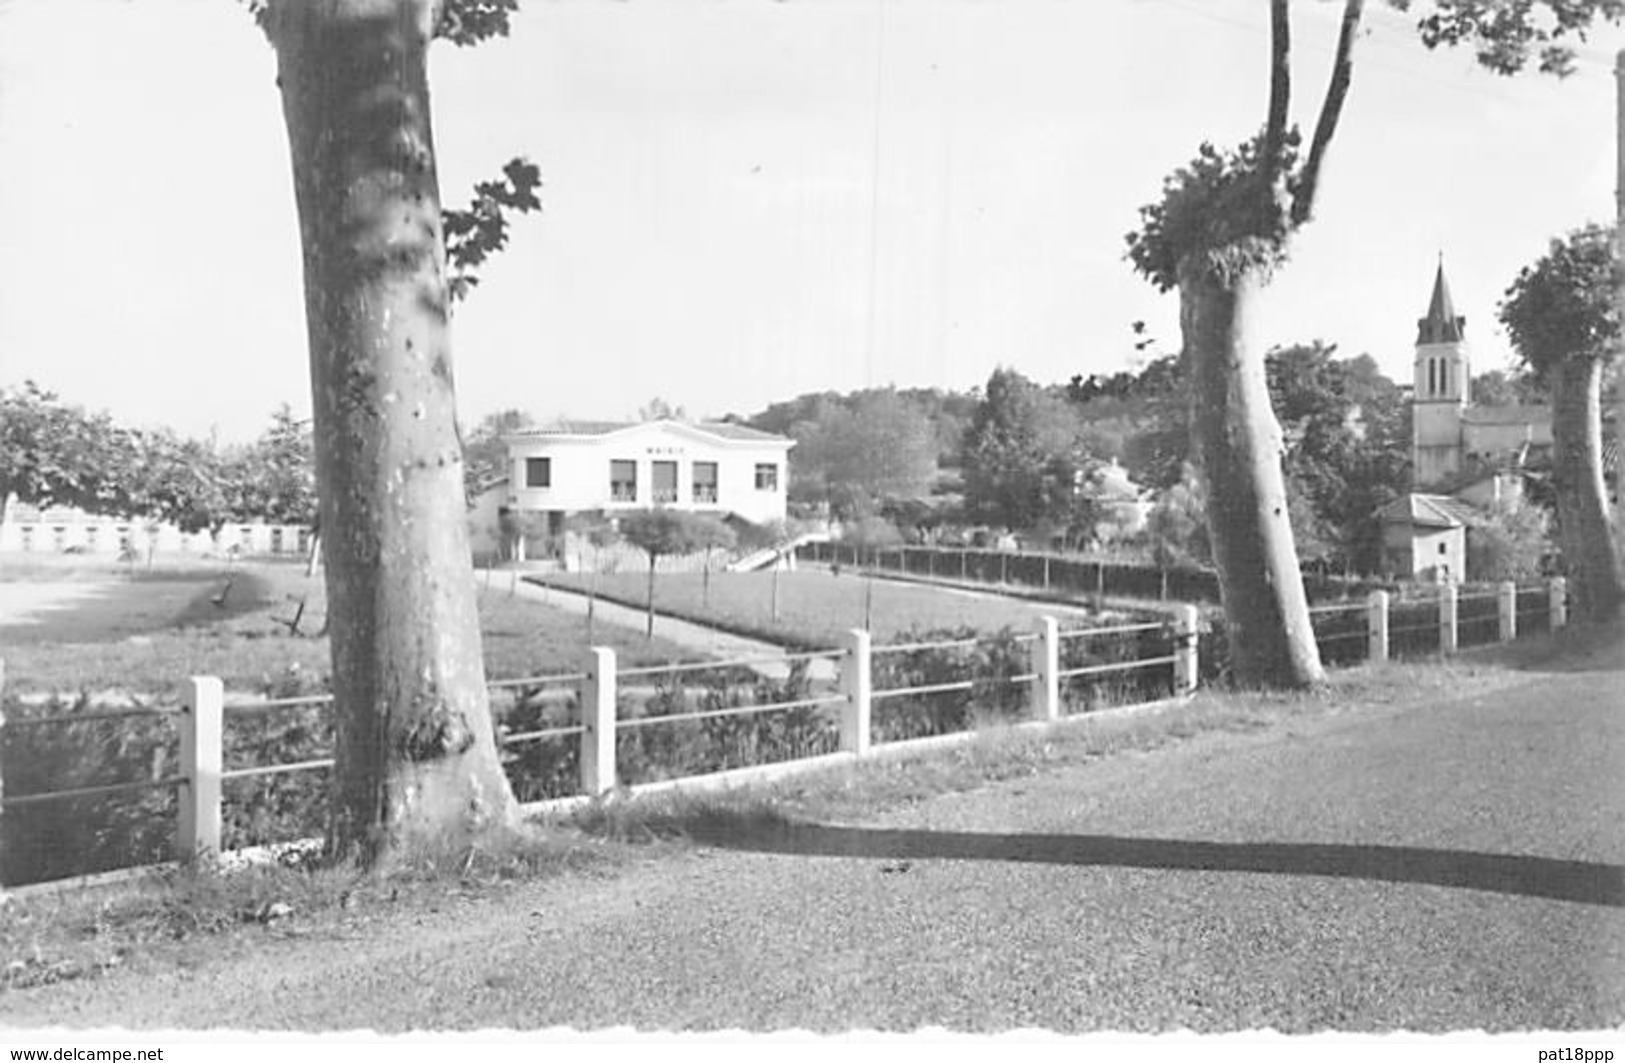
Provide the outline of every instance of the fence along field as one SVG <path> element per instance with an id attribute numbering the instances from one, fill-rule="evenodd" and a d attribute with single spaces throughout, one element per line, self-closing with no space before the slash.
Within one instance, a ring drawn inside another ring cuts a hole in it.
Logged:
<path id="1" fill-rule="evenodd" d="M 1223 672 L 1222 626 L 1199 633 L 1195 607 L 1185 606 L 1175 619 L 1070 629 L 1045 616 L 1030 630 L 932 632 L 875 645 L 866 631 L 851 630 L 841 646 L 782 657 L 621 667 L 614 648 L 594 647 L 580 670 L 497 680 L 491 685 L 505 762 L 520 799 L 533 804 L 679 780 L 820 765 L 1020 721 L 1049 722 L 1070 715 L 1189 693 L 1200 679 Z M 325 693 L 270 697 L 226 705 L 218 679 L 189 680 L 185 699 L 145 709 L 100 713 L 86 703 L 34 706 L 0 726 L 0 777 L 5 781 L 1 882 L 13 885 L 320 835 L 324 817 L 330 704 Z M 1556 580 L 1546 588 L 1500 587 L 1491 594 L 1462 595 L 1445 586 L 1434 601 L 1391 606 L 1387 594 L 1376 591 L 1367 603 L 1316 607 L 1316 634 L 1329 658 L 1349 660 L 1431 652 L 1563 626 L 1567 590 Z"/>

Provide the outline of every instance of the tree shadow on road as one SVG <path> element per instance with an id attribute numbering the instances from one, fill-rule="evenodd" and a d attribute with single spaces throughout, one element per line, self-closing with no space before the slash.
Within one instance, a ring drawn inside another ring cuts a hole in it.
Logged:
<path id="1" fill-rule="evenodd" d="M 1077 834 L 1004 834 L 842 827 L 798 822 L 771 815 L 714 813 L 684 826 L 695 842 L 719 848 L 758 852 L 889 860 L 973 860 L 1151 869 L 1307 875 L 1452 887 L 1613 907 L 1625 907 L 1625 866 L 1541 857 L 1398 846 L 1260 842 L 1237 843 Z"/>

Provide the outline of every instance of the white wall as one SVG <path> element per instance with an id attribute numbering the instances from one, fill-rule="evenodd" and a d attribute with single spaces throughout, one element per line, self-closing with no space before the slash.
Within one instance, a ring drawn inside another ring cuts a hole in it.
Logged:
<path id="1" fill-rule="evenodd" d="M 653 465 L 661 460 L 677 462 L 677 497 L 672 508 L 731 511 L 755 523 L 784 519 L 788 469 L 788 442 L 719 439 L 679 424 L 652 422 L 594 437 L 534 437 L 510 441 L 511 496 L 519 509 L 573 512 L 600 509 L 609 511 L 646 508 L 653 506 Z M 610 462 L 631 459 L 637 466 L 637 500 L 617 503 L 610 498 Z M 718 467 L 718 497 L 714 503 L 694 501 L 692 472 L 695 462 L 715 462 Z M 546 457 L 551 459 L 551 486 L 545 489 L 525 486 L 526 458 Z M 755 488 L 755 465 L 770 462 L 778 467 L 778 487 L 770 491 Z"/>

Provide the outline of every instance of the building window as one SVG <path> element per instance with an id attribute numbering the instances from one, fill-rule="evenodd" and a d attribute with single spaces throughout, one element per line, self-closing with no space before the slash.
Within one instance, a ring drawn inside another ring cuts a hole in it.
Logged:
<path id="1" fill-rule="evenodd" d="M 1447 555 L 1447 544 L 1441 542 L 1438 546 L 1438 553 L 1441 555 Z"/>
<path id="2" fill-rule="evenodd" d="M 610 465 L 610 478 L 611 502 L 637 502 L 637 485 L 636 462 L 628 460 L 611 460 Z"/>
<path id="3" fill-rule="evenodd" d="M 527 488 L 549 488 L 551 484 L 551 459 L 546 457 L 530 457 L 525 460 L 525 484 Z"/>
<path id="4" fill-rule="evenodd" d="M 693 467 L 693 502 L 698 503 L 713 504 L 718 501 L 718 464 L 714 462 L 694 462 Z"/>
<path id="5" fill-rule="evenodd" d="M 757 490 L 774 491 L 778 490 L 778 466 L 773 463 L 757 463 L 755 467 L 755 485 Z"/>
<path id="6" fill-rule="evenodd" d="M 677 473 L 677 461 L 653 461 L 651 469 L 651 480 L 652 502 L 657 505 L 661 504 L 674 503 L 678 500 Z"/>
<path id="7" fill-rule="evenodd" d="M 1428 394 L 1431 398 L 1437 394 L 1437 363 L 1435 359 L 1430 358 L 1428 361 Z"/>

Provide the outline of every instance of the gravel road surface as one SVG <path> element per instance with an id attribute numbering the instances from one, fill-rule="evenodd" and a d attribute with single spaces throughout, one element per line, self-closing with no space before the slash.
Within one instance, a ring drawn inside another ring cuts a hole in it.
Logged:
<path id="1" fill-rule="evenodd" d="M 1223 733 L 935 799 L 867 821 L 729 830 L 686 851 L 601 878 L 575 875 L 354 929 L 344 937 L 239 943 L 190 970 L 138 964 L 104 979 L 0 995 L 0 1022 L 10 1025 L 381 1030 L 633 1026 L 645 1030 L 908 1030 L 931 1024 L 978 1032 L 1032 1026 L 1058 1031 L 1276 1028 L 1288 1031 L 1598 1029 L 1625 1023 L 1625 707 L 1617 668 L 1547 673 L 1493 694 L 1410 708 L 1363 707 L 1248 734 Z"/>

